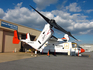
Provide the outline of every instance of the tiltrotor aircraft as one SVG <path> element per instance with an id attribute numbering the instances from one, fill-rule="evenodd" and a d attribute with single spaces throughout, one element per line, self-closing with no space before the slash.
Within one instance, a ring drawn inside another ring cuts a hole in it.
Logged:
<path id="1" fill-rule="evenodd" d="M 61 27 L 56 23 L 54 19 L 50 19 L 46 17 L 30 5 L 30 7 L 36 11 L 47 23 L 39 36 L 36 41 L 31 41 L 30 39 L 30 35 L 31 34 L 27 33 L 27 38 L 25 39 L 21 39 L 21 40 L 18 38 L 18 34 L 16 30 L 14 32 L 13 43 L 16 44 L 17 44 L 21 41 L 27 43 L 29 45 L 35 49 L 41 52 L 42 53 L 47 53 L 48 51 L 52 52 L 61 53 L 66 53 L 70 55 L 74 54 L 72 53 L 79 54 L 85 52 L 85 50 L 76 43 L 74 42 L 69 42 L 69 36 L 73 38 L 78 41 L 69 31 L 67 31 Z M 54 36 L 53 35 L 54 32 L 53 28 L 54 28 L 61 31 L 65 33 L 64 37 L 60 39 L 59 39 Z"/>

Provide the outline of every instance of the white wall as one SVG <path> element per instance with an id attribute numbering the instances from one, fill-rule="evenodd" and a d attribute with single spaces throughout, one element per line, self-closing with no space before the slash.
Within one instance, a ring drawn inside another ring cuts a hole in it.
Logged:
<path id="1" fill-rule="evenodd" d="M 84 44 L 80 45 L 80 46 L 85 49 L 85 52 L 89 52 L 93 51 L 93 44 Z"/>

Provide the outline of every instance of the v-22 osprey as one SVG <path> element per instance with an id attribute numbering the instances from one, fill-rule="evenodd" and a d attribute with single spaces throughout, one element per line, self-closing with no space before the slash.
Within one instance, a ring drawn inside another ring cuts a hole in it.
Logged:
<path id="1" fill-rule="evenodd" d="M 48 53 L 48 51 L 58 53 L 67 53 L 69 55 L 78 54 L 80 54 L 86 51 L 76 43 L 74 42 L 69 42 L 69 36 L 73 38 L 78 41 L 72 34 L 61 27 L 56 23 L 54 19 L 50 19 L 46 17 L 30 5 L 30 7 L 36 11 L 47 23 L 39 36 L 36 41 L 31 41 L 30 39 L 30 35 L 31 34 L 27 33 L 27 38 L 26 39 L 22 39 L 20 40 L 18 35 L 18 31 L 16 29 L 14 32 L 13 42 L 14 44 L 18 44 L 20 41 L 24 42 L 32 47 L 37 50 L 41 52 L 42 53 Z M 55 37 L 54 35 L 53 37 L 54 32 L 53 28 L 54 28 L 61 31 L 65 33 L 64 37 L 60 39 Z"/>

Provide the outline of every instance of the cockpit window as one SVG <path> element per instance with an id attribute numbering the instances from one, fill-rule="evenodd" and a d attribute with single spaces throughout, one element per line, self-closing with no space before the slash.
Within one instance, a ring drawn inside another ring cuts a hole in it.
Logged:
<path id="1" fill-rule="evenodd" d="M 77 46 L 77 44 L 76 43 L 72 43 L 72 48 L 76 48 Z"/>
<path id="2" fill-rule="evenodd" d="M 76 43 L 72 43 L 72 48 L 77 48 L 75 47 L 79 48 L 83 48 L 81 47 Z"/>

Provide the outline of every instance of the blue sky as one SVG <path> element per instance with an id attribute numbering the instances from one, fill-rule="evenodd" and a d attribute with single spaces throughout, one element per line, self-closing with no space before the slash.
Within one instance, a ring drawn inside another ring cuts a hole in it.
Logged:
<path id="1" fill-rule="evenodd" d="M 58 24 L 66 30 L 71 32 L 73 36 L 80 40 L 80 41 L 76 43 L 83 44 L 93 44 L 93 1 L 91 0 L 48 0 L 50 1 L 46 0 L 0 0 L 0 19 L 2 19 L 16 23 L 22 25 L 33 28 L 38 30 L 42 30 L 44 26 L 46 23 L 41 16 L 37 14 L 34 10 L 29 7 L 29 5 L 31 5 L 38 10 L 43 14 L 50 19 L 55 19 Z M 59 38 L 62 38 L 64 34 L 65 33 L 63 33 L 59 31 L 54 29 L 55 31 L 54 35 Z M 70 41 L 75 41 L 74 39 L 70 37 Z"/>

